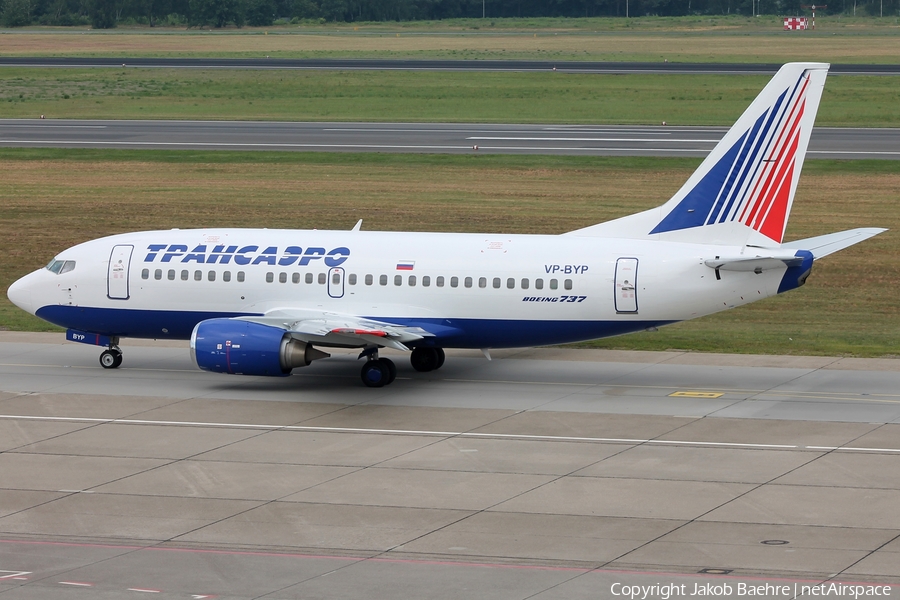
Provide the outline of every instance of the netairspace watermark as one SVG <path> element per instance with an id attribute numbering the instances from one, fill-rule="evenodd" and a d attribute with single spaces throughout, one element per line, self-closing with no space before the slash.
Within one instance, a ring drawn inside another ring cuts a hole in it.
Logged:
<path id="1" fill-rule="evenodd" d="M 693 597 L 761 597 L 776 598 L 819 597 L 852 598 L 856 600 L 863 598 L 884 598 L 891 597 L 892 585 L 873 585 L 833 583 L 811 584 L 792 583 L 794 584 L 748 583 L 713 583 L 630 585 L 619 583 L 612 583 L 610 590 L 612 596 L 626 598 L 633 600 L 668 600 L 672 598 Z"/>

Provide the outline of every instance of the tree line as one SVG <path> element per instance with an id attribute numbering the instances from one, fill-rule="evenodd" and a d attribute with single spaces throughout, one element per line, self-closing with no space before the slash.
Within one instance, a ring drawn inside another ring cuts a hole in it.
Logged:
<path id="1" fill-rule="evenodd" d="M 310 21 L 335 22 L 437 20 L 452 18 L 615 17 L 751 14 L 800 15 L 802 0 L 0 0 L 0 21 L 5 28 L 31 25 L 90 25 L 96 28 L 113 28 L 118 23 L 193 27 L 262 26 Z M 900 0 L 834 0 L 820 14 L 898 15 Z"/>

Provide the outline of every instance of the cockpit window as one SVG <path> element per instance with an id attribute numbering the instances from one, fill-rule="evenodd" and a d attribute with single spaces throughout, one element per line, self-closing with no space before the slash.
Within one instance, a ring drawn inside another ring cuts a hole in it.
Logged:
<path id="1" fill-rule="evenodd" d="M 77 262 L 74 261 L 53 260 L 45 267 L 50 271 L 56 274 L 63 274 L 74 270 Z"/>

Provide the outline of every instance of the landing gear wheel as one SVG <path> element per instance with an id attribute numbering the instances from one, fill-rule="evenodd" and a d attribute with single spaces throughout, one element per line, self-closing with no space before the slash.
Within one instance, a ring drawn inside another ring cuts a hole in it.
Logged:
<path id="1" fill-rule="evenodd" d="M 390 382 L 390 368 L 380 360 L 368 360 L 363 366 L 361 372 L 361 378 L 364 384 L 368 387 L 378 388 L 382 387 Z"/>
<path id="2" fill-rule="evenodd" d="M 378 361 L 382 363 L 388 371 L 389 375 L 388 380 L 384 385 L 388 385 L 392 383 L 396 378 L 397 372 L 396 366 L 393 361 L 387 358 L 379 358 Z"/>
<path id="3" fill-rule="evenodd" d="M 435 370 L 441 367 L 444 363 L 445 355 L 443 350 L 439 348 L 423 347 L 418 347 L 413 350 L 410 358 L 411 364 L 416 371 L 423 372 L 427 372 Z"/>
<path id="4" fill-rule="evenodd" d="M 99 356 L 99 361 L 102 367 L 106 369 L 113 369 L 118 368 L 121 364 L 123 359 L 120 351 L 112 349 L 107 349 Z"/>

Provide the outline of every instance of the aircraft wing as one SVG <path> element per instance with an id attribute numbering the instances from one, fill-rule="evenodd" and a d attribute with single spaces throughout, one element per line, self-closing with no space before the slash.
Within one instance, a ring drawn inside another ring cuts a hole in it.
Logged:
<path id="1" fill-rule="evenodd" d="M 410 349 L 405 344 L 435 335 L 419 327 L 411 327 L 331 312 L 301 309 L 278 309 L 269 312 L 262 316 L 238 317 L 242 320 L 284 329 L 291 333 L 292 337 L 308 343 L 341 347 L 359 347 L 374 345 L 406 351 Z"/>
<path id="2" fill-rule="evenodd" d="M 859 228 L 790 242 L 782 244 L 780 248 L 788 248 L 809 250 L 816 260 L 872 237 L 888 230 L 884 228 Z"/>

